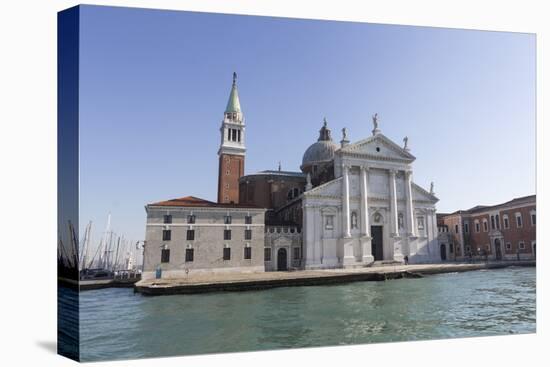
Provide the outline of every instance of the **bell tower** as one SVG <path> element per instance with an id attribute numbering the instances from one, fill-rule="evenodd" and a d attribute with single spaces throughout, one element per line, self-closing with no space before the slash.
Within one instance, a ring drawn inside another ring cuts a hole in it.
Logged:
<path id="1" fill-rule="evenodd" d="M 218 203 L 239 203 L 239 178 L 244 175 L 245 147 L 245 124 L 241 109 L 236 82 L 237 75 L 234 71 L 232 87 L 220 129 L 221 139 L 220 147 L 218 151 L 219 161 L 218 192 Z"/>

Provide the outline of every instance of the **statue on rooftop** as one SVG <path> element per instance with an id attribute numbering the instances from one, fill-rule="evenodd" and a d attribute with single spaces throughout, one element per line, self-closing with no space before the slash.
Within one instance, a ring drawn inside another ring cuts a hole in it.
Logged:
<path id="1" fill-rule="evenodd" d="M 378 130 L 378 115 L 376 112 L 372 117 L 372 119 L 375 131 L 377 128 Z"/>

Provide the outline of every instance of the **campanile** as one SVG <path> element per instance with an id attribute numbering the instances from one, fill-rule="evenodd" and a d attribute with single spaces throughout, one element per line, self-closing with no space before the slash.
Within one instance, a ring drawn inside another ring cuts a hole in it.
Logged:
<path id="1" fill-rule="evenodd" d="M 244 175 L 244 170 L 245 154 L 246 150 L 245 145 L 245 127 L 244 118 L 241 110 L 236 81 L 237 75 L 233 72 L 233 82 L 228 102 L 224 114 L 220 130 L 221 138 L 220 147 L 218 151 L 219 161 L 218 190 L 218 203 L 239 203 L 239 178 Z"/>

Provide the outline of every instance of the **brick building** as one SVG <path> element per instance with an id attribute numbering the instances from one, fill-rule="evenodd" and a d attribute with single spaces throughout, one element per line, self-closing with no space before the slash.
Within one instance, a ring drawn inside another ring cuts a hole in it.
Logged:
<path id="1" fill-rule="evenodd" d="M 483 258 L 487 256 L 490 260 L 522 259 L 534 259 L 536 255 L 536 195 L 531 195 L 514 199 L 504 203 L 491 206 L 484 206 L 480 205 L 467 210 L 461 210 L 448 214 L 438 214 L 438 221 L 439 233 L 441 237 L 448 237 L 448 247 L 440 250 L 445 252 L 446 260 L 463 260 L 471 258 Z"/>

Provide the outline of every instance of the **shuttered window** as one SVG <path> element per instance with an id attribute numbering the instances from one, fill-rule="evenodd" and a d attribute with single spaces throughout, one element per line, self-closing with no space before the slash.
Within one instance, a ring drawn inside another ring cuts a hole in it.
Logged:
<path id="1" fill-rule="evenodd" d="M 230 260 L 231 256 L 231 248 L 226 248 L 228 247 L 224 248 L 223 249 L 223 260 Z"/>
<path id="2" fill-rule="evenodd" d="M 224 230 L 224 235 L 223 239 L 226 240 L 231 240 L 231 230 Z"/>
<path id="3" fill-rule="evenodd" d="M 188 262 L 193 262 L 194 260 L 194 249 L 190 248 L 187 248 L 185 252 L 185 261 Z"/>
<path id="4" fill-rule="evenodd" d="M 162 249 L 161 252 L 161 263 L 168 263 L 170 260 L 170 249 Z"/>

